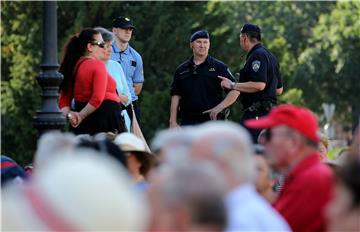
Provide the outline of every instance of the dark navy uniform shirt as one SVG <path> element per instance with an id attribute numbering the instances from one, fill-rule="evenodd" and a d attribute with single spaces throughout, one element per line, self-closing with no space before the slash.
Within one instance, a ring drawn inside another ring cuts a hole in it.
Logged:
<path id="1" fill-rule="evenodd" d="M 187 117 L 187 115 L 201 115 L 203 111 L 209 110 L 217 105 L 224 99 L 223 94 L 223 90 L 221 86 L 221 79 L 218 78 L 218 75 L 225 77 L 233 81 L 235 81 L 228 67 L 222 62 L 210 56 L 209 55 L 204 62 L 196 66 L 192 57 L 179 66 L 176 70 L 173 81 L 171 85 L 170 92 L 171 95 L 178 95 L 181 97 L 179 105 L 180 107 L 180 117 Z"/>
<path id="2" fill-rule="evenodd" d="M 254 102 L 263 101 L 269 101 L 276 105 L 277 102 L 276 89 L 282 87 L 282 82 L 280 73 L 279 68 L 279 64 L 275 56 L 266 49 L 263 45 L 259 43 L 253 47 L 247 55 L 247 59 L 243 69 L 241 70 L 240 74 L 240 78 L 239 82 L 246 82 L 250 81 L 255 82 L 262 82 L 266 83 L 265 89 L 261 91 L 253 93 L 247 93 L 241 92 L 240 97 L 242 104 L 244 108 L 250 107 Z"/>

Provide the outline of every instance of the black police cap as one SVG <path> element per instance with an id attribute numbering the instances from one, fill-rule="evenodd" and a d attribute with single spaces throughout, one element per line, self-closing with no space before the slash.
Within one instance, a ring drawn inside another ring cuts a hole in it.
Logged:
<path id="1" fill-rule="evenodd" d="M 113 27 L 116 28 L 121 28 L 125 29 L 130 28 L 135 29 L 135 28 L 131 19 L 121 16 L 118 17 L 113 20 Z"/>
<path id="2" fill-rule="evenodd" d="M 261 31 L 260 27 L 254 24 L 247 23 L 241 28 L 240 33 L 254 32 L 261 33 Z"/>
<path id="3" fill-rule="evenodd" d="M 209 39 L 209 33 L 205 30 L 201 30 L 199 31 L 195 31 L 197 32 L 193 33 L 190 39 L 190 42 L 192 42 L 196 40 L 201 38 L 208 39 Z"/>

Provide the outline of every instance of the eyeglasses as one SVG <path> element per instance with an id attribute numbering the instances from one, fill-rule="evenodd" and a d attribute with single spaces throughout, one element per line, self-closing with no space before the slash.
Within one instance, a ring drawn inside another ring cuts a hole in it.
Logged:
<path id="1" fill-rule="evenodd" d="M 106 43 L 103 41 L 99 42 L 99 41 L 95 42 L 91 42 L 92 45 L 95 45 L 100 47 L 101 48 L 105 48 Z"/>

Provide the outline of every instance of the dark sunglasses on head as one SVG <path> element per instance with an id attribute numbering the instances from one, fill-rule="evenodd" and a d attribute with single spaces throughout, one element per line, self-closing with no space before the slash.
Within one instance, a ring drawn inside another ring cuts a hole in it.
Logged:
<path id="1" fill-rule="evenodd" d="M 91 42 L 92 45 L 95 45 L 100 47 L 101 48 L 105 48 L 105 42 L 103 41 L 99 42 L 99 41 L 95 42 Z"/>

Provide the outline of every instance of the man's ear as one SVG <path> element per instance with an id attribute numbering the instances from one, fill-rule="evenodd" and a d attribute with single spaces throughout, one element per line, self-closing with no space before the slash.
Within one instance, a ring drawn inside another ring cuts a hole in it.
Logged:
<path id="1" fill-rule="evenodd" d="M 193 45 L 190 41 L 189 46 L 192 50 L 193 49 Z"/>

